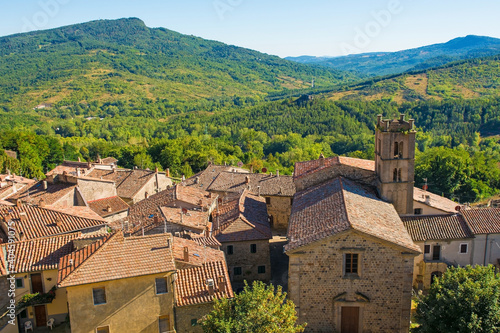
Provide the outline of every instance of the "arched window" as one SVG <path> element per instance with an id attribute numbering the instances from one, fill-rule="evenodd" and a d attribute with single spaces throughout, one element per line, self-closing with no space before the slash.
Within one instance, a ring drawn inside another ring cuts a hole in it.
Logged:
<path id="1" fill-rule="evenodd" d="M 402 171 L 401 167 L 398 171 L 398 182 L 401 182 L 402 180 Z"/>
<path id="2" fill-rule="evenodd" d="M 396 167 L 393 172 L 393 181 L 396 182 L 397 180 L 398 174 L 398 170 Z"/>
<path id="3" fill-rule="evenodd" d="M 395 142 L 394 145 L 394 157 L 398 157 L 399 155 L 399 146 L 398 142 Z"/>
<path id="4" fill-rule="evenodd" d="M 403 158 L 403 142 L 402 140 L 399 144 L 399 158 Z"/>

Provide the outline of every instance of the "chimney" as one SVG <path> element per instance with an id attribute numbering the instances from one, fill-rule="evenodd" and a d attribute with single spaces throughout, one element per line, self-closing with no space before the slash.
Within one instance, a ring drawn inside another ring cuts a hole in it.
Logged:
<path id="1" fill-rule="evenodd" d="M 81 162 L 81 158 L 79 156 L 78 158 L 78 162 Z"/>
<path id="2" fill-rule="evenodd" d="M 46 207 L 45 206 L 45 201 L 42 197 L 39 201 L 39 202 L 38 206 L 42 208 Z"/>
<path id="3" fill-rule="evenodd" d="M 217 282 L 218 286 L 219 292 L 224 292 L 226 288 L 226 284 L 225 277 L 223 276 L 219 276 L 218 279 L 218 284 Z"/>
<path id="4" fill-rule="evenodd" d="M 400 114 L 400 116 L 399 121 L 402 122 L 404 121 L 405 115 L 406 114 Z"/>
<path id="5" fill-rule="evenodd" d="M 257 186 L 258 194 L 259 197 L 261 194 L 261 190 L 260 186 Z"/>
<path id="6" fill-rule="evenodd" d="M 11 174 L 11 173 L 10 169 L 7 169 L 8 176 L 12 175 Z"/>
<path id="7" fill-rule="evenodd" d="M 380 114 L 378 115 L 377 116 L 377 126 L 380 126 L 381 121 L 382 117 L 382 115 Z"/>
<path id="8" fill-rule="evenodd" d="M 199 176 L 195 177 L 195 184 L 198 184 L 199 182 L 199 177 L 197 177 Z"/>
<path id="9" fill-rule="evenodd" d="M 116 171 L 117 173 L 115 165 L 112 165 L 112 171 L 115 175 Z"/>
<path id="10" fill-rule="evenodd" d="M 249 184 L 250 180 L 250 177 L 249 176 L 245 176 L 245 183 L 248 184 Z"/>
<path id="11" fill-rule="evenodd" d="M 77 166 L 76 171 L 77 178 L 78 177 L 80 177 L 81 173 L 80 175 L 80 170 Z"/>
<path id="12" fill-rule="evenodd" d="M 17 199 L 16 201 L 16 205 L 17 207 L 21 207 L 22 206 L 22 202 L 21 199 Z"/>
<path id="13" fill-rule="evenodd" d="M 106 210 L 108 212 L 112 212 L 112 209 L 110 205 L 107 205 Z"/>
<path id="14" fill-rule="evenodd" d="M 153 220 L 156 225 L 159 221 L 159 218 L 157 214 L 155 214 Z"/>
<path id="15" fill-rule="evenodd" d="M 44 179 L 43 184 L 43 189 L 46 190 L 47 190 L 48 186 L 47 180 L 46 182 Z"/>
<path id="16" fill-rule="evenodd" d="M 87 168 L 90 169 L 92 168 L 92 163 L 90 162 L 87 163 Z"/>
<path id="17" fill-rule="evenodd" d="M 189 249 L 186 245 L 184 248 L 184 260 L 185 262 L 189 262 Z"/>
<path id="18" fill-rule="evenodd" d="M 170 171 L 168 167 L 166 170 L 166 177 L 170 177 Z"/>
<path id="19" fill-rule="evenodd" d="M 206 238 L 210 237 L 210 230 L 208 226 L 205 228 L 205 236 Z"/>
<path id="20" fill-rule="evenodd" d="M 276 170 L 276 176 L 279 177 L 279 170 Z"/>
<path id="21" fill-rule="evenodd" d="M 62 226 L 62 222 L 60 218 L 57 218 L 55 222 L 57 227 L 61 227 Z"/>
<path id="22" fill-rule="evenodd" d="M 414 119 L 409 119 L 410 129 L 413 130 L 414 128 Z"/>
<path id="23" fill-rule="evenodd" d="M 210 296 L 213 296 L 214 294 L 214 280 L 212 279 L 208 279 L 207 278 L 206 283 L 208 287 L 208 291 Z"/>
<path id="24" fill-rule="evenodd" d="M 425 202 L 426 204 L 430 204 L 430 195 L 425 195 Z"/>
<path id="25" fill-rule="evenodd" d="M 155 174 L 157 174 L 159 171 L 158 167 L 155 167 L 154 172 L 155 170 Z"/>
<path id="26" fill-rule="evenodd" d="M 68 262 L 69 266 L 73 266 L 73 259 L 69 259 Z"/>

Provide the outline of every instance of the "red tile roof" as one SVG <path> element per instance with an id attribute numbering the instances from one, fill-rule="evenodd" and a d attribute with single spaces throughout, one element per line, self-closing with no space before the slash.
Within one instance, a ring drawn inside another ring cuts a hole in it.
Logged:
<path id="1" fill-rule="evenodd" d="M 225 261 L 224 253 L 222 251 L 201 245 L 197 242 L 193 240 L 190 240 L 178 237 L 173 237 L 173 256 L 175 260 L 182 263 L 196 266 L 200 266 L 208 262 L 221 261 Z M 186 262 L 184 259 L 184 249 L 186 246 L 189 250 L 189 260 Z"/>
<path id="2" fill-rule="evenodd" d="M 78 232 L 73 233 L 49 237 L 32 240 L 18 242 L 10 244 L 14 255 L 14 267 L 9 267 L 11 271 L 18 273 L 41 271 L 46 270 L 57 269 L 60 258 L 72 252 L 73 250 L 73 245 L 72 241 L 82 235 Z M 6 260 L 8 251 L 7 244 L 2 244 L 0 248 L 0 275 L 6 275 Z"/>
<path id="3" fill-rule="evenodd" d="M 45 208 L 57 211 L 62 213 L 79 217 L 84 218 L 98 220 L 105 221 L 102 217 L 92 210 L 90 207 L 84 206 L 61 207 L 57 206 L 46 206 Z"/>
<path id="4" fill-rule="evenodd" d="M 91 209 L 101 217 L 105 217 L 128 210 L 130 206 L 118 196 L 113 196 L 113 197 L 98 199 L 99 200 L 88 201 L 89 208 Z"/>
<path id="5" fill-rule="evenodd" d="M 219 248 L 221 245 L 221 243 L 213 236 L 206 237 L 204 236 L 195 235 L 191 237 L 193 241 L 202 246 L 206 246 Z"/>
<path id="6" fill-rule="evenodd" d="M 51 209 L 33 206 L 23 205 L 19 207 L 16 206 L 0 208 L 0 216 L 5 219 L 15 221 L 16 237 L 19 241 L 21 234 L 27 240 L 55 235 L 67 233 L 86 229 L 105 226 L 105 222 L 101 219 L 89 219 L 67 214 Z"/>
<path id="7" fill-rule="evenodd" d="M 99 282 L 174 271 L 175 267 L 170 243 L 171 239 L 171 234 L 162 234 L 139 237 L 123 237 L 123 233 L 117 233 L 98 244 L 92 249 L 85 248 L 62 258 L 59 265 L 59 271 L 58 286 L 65 287 Z M 73 264 L 69 260 L 73 258 Z"/>
<path id="8" fill-rule="evenodd" d="M 54 175 L 61 175 L 65 173 L 74 176 L 78 176 L 77 169 L 80 169 L 81 173 L 81 175 L 85 174 L 90 169 L 89 167 L 89 163 L 85 162 L 69 161 L 63 161 L 63 164 L 57 166 L 46 174 L 47 176 Z"/>
<path id="9" fill-rule="evenodd" d="M 179 270 L 175 286 L 176 290 L 176 305 L 180 307 L 184 306 L 200 304 L 211 302 L 215 299 L 219 299 L 223 297 L 233 298 L 234 296 L 228 274 L 228 270 L 225 261 L 212 262 L 204 263 L 201 267 L 197 267 Z M 212 279 L 214 283 L 214 294 L 210 295 L 207 283 L 208 279 Z M 224 283 L 220 283 L 221 279 Z"/>
<path id="10" fill-rule="evenodd" d="M 60 183 L 54 184 L 47 184 L 47 188 L 48 189 L 44 190 L 42 180 L 32 186 L 26 186 L 16 193 L 6 199 L 9 201 L 15 203 L 19 199 L 21 199 L 23 203 L 28 203 L 34 205 L 38 205 L 43 198 L 45 205 L 52 205 L 56 204 L 58 200 L 67 195 L 71 192 L 74 192 L 76 188 L 75 184 Z"/>
<path id="11" fill-rule="evenodd" d="M 181 225 L 186 227 L 195 229 L 203 231 L 208 226 L 211 231 L 211 224 L 209 221 L 209 214 L 207 210 L 201 211 L 189 210 L 184 214 L 182 208 L 176 207 L 161 207 L 160 209 L 164 218 L 169 222 Z"/>
<path id="12" fill-rule="evenodd" d="M 401 218 L 405 226 L 413 241 L 416 242 L 431 240 L 447 240 L 471 238 L 474 237 L 464 218 L 458 214 L 452 215 L 440 215 L 418 216 L 410 216 Z"/>
<path id="13" fill-rule="evenodd" d="M 209 191 L 234 192 L 241 193 L 246 189 L 255 194 L 260 194 L 264 196 L 293 196 L 296 191 L 295 185 L 291 176 L 279 176 L 267 174 L 244 173 L 228 172 L 221 172 L 208 188 Z"/>
<path id="14" fill-rule="evenodd" d="M 414 200 L 445 212 L 453 213 L 457 213 L 456 207 L 461 205 L 451 200 L 441 196 L 419 188 L 414 187 Z"/>
<path id="15" fill-rule="evenodd" d="M 183 184 L 204 190 L 207 190 L 210 185 L 222 171 L 230 172 L 234 171 L 242 173 L 247 173 L 250 171 L 240 168 L 231 166 L 219 165 L 209 165 L 206 169 L 185 180 Z"/>
<path id="16" fill-rule="evenodd" d="M 370 171 L 375 171 L 375 162 L 371 160 L 360 159 L 340 156 L 325 158 L 320 158 L 316 160 L 313 160 L 301 162 L 296 162 L 294 172 L 293 178 L 299 178 L 304 176 L 335 165 L 345 165 L 353 167 Z"/>
<path id="17" fill-rule="evenodd" d="M 380 200 L 373 191 L 359 184 L 340 177 L 309 188 L 297 193 L 294 197 L 288 232 L 289 243 L 285 246 L 285 250 L 289 251 L 336 234 L 353 229 L 372 236 L 392 243 L 416 252 L 420 252 L 419 248 L 414 244 L 392 204 Z"/>
<path id="18" fill-rule="evenodd" d="M 263 197 L 252 195 L 249 191 L 245 190 L 238 199 L 225 204 L 219 207 L 219 211 L 213 213 L 214 234 L 219 242 L 228 242 L 241 241 L 271 239 L 272 235 L 268 219 L 266 203 Z"/>
<path id="19" fill-rule="evenodd" d="M 136 193 L 145 186 L 148 181 L 155 175 L 155 172 L 150 170 L 144 170 L 140 169 L 134 170 L 117 169 L 111 170 L 105 170 L 94 168 L 86 176 L 94 178 L 100 178 L 114 181 L 116 186 L 118 195 L 124 198 L 133 198 Z"/>
<path id="20" fill-rule="evenodd" d="M 463 215 L 474 234 L 481 234 L 500 233 L 500 208 L 478 208 L 476 209 L 466 209 L 461 211 L 462 216 Z"/>

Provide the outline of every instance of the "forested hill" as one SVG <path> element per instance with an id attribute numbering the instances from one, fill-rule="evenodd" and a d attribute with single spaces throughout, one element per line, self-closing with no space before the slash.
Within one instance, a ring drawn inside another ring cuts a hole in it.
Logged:
<path id="1" fill-rule="evenodd" d="M 199 100 L 231 100 L 237 98 L 259 100 L 270 92 L 310 87 L 313 77 L 317 86 L 330 86 L 355 79 L 354 75 L 336 70 L 317 68 L 284 60 L 279 57 L 179 33 L 162 28 L 147 28 L 140 19 L 130 18 L 115 20 L 101 20 L 49 30 L 14 35 L 0 38 L 0 104 L 5 110 L 18 109 L 31 110 L 40 103 L 62 106 L 69 106 L 81 103 L 119 101 L 138 103 L 162 99 L 165 109 L 188 109 Z"/>
<path id="2" fill-rule="evenodd" d="M 374 76 L 401 73 L 410 70 L 424 69 L 439 66 L 451 62 L 461 60 L 500 54 L 500 39 L 488 37 L 471 35 L 464 37 L 456 38 L 445 43 L 436 44 L 395 52 L 379 52 L 367 53 L 336 57 L 314 57 L 310 56 L 292 57 L 288 57 L 285 59 L 307 64 L 314 64 L 341 70 L 352 70 L 360 73 Z"/>
<path id="3" fill-rule="evenodd" d="M 360 100 L 371 101 L 376 100 L 398 102 L 396 103 L 419 101 L 439 101 L 453 99 L 471 99 L 500 96 L 500 55 L 491 57 L 479 58 L 450 63 L 440 67 L 390 76 L 375 78 L 362 83 L 353 85 L 345 89 L 332 91 L 324 94 L 326 98 L 334 100 Z"/>

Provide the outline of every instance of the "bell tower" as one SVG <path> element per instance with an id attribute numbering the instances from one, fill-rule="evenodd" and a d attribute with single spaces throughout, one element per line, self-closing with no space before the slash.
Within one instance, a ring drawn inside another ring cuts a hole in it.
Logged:
<path id="1" fill-rule="evenodd" d="M 381 198 L 392 203 L 399 215 L 404 215 L 413 214 L 413 198 L 414 176 L 415 150 L 415 139 L 414 120 L 412 119 L 405 121 L 404 114 L 401 114 L 399 119 L 389 119 L 383 120 L 381 115 L 377 115 L 377 122 L 375 138 L 375 171 L 378 179 L 377 184 L 378 191 Z"/>

